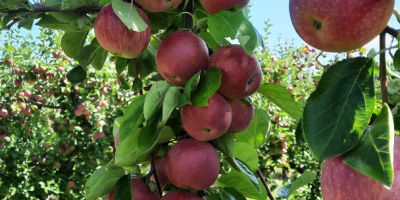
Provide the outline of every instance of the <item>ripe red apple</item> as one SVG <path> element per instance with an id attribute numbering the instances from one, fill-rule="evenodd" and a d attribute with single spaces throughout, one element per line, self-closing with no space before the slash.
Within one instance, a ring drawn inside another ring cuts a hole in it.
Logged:
<path id="1" fill-rule="evenodd" d="M 365 200 L 369 199 L 378 200 L 398 200 L 400 193 L 400 137 L 395 137 L 394 152 L 394 181 L 391 189 L 389 190 L 382 185 L 381 183 L 355 170 L 349 166 L 343 163 L 343 156 L 340 156 L 327 159 L 324 164 L 321 177 L 321 187 L 324 200 Z"/>
<path id="2" fill-rule="evenodd" d="M 194 193 L 190 193 L 179 191 L 170 191 L 166 193 L 161 200 L 204 200 L 203 198 Z"/>
<path id="3" fill-rule="evenodd" d="M 13 64 L 13 60 L 11 59 L 6 59 L 5 61 L 4 59 L 4 64 L 8 66 L 11 66 Z"/>
<path id="4" fill-rule="evenodd" d="M 151 12 L 162 12 L 167 10 L 171 8 L 176 8 L 181 4 L 183 0 L 151 0 L 153 1 L 145 0 L 134 0 L 140 5 L 141 5 L 144 10 Z"/>
<path id="5" fill-rule="evenodd" d="M 200 0 L 200 2 L 202 6 L 207 12 L 211 14 L 215 14 L 223 10 L 228 10 L 232 9 L 236 11 L 237 11 L 243 8 L 248 4 L 250 0 Z"/>
<path id="6" fill-rule="evenodd" d="M 4 109 L 1 109 L 0 112 L 0 116 L 4 118 L 7 118 L 8 114 L 8 110 Z"/>
<path id="7" fill-rule="evenodd" d="M 43 99 L 42 95 L 37 95 L 35 98 L 37 102 L 41 102 Z"/>
<path id="8" fill-rule="evenodd" d="M 257 59 L 253 54 L 253 56 L 249 56 L 240 45 L 228 45 L 218 49 L 211 57 L 207 67 L 217 67 L 221 69 L 222 74 L 221 85 L 219 91 L 223 96 L 229 99 L 241 99 L 251 95 L 260 87 L 262 78 L 262 73 L 260 65 Z"/>
<path id="9" fill-rule="evenodd" d="M 228 129 L 231 123 L 232 119 L 232 110 L 230 105 L 228 101 L 218 93 L 215 93 L 208 101 L 209 106 L 201 107 L 196 107 L 193 105 L 188 105 L 184 106 L 181 110 L 181 118 L 183 126 L 188 134 L 197 140 L 202 141 L 206 141 L 215 139 L 223 135 Z"/>
<path id="10" fill-rule="evenodd" d="M 230 126 L 228 130 L 232 133 L 240 132 L 246 129 L 251 124 L 254 114 L 254 108 L 253 104 L 246 99 L 242 99 L 238 100 L 229 100 L 229 104 L 231 105 L 232 111 L 232 121 Z"/>
<path id="11" fill-rule="evenodd" d="M 112 8 L 112 4 L 108 4 L 100 11 L 96 20 L 94 28 L 96 37 L 101 46 L 106 50 L 118 56 L 126 58 L 135 58 L 141 55 L 146 49 L 150 41 L 151 33 L 150 23 L 148 18 L 146 14 L 140 9 L 136 8 L 140 15 L 148 26 L 146 30 L 142 32 L 138 32 L 128 29 L 115 13 Z"/>
<path id="12" fill-rule="evenodd" d="M 132 195 L 134 200 L 160 200 L 161 198 L 157 190 L 151 192 L 150 188 L 140 179 L 138 178 L 133 178 L 131 179 L 132 189 Z M 107 200 L 114 200 L 114 195 L 112 191 L 108 196 Z"/>
<path id="13" fill-rule="evenodd" d="M 32 92 L 28 90 L 26 90 L 25 92 L 24 90 L 24 94 L 26 97 L 30 97 L 32 94 Z"/>
<path id="14" fill-rule="evenodd" d="M 19 74 L 21 70 L 17 67 L 13 67 L 13 72 L 17 74 Z"/>
<path id="15" fill-rule="evenodd" d="M 167 155 L 166 161 L 167 165 L 167 174 L 172 184 L 180 188 L 202 190 L 209 188 L 217 180 L 220 167 L 220 163 L 218 155 L 216 151 L 212 145 L 206 142 L 203 142 L 192 139 L 184 139 L 177 142 L 170 150 Z"/>
<path id="16" fill-rule="evenodd" d="M 15 80 L 15 82 L 14 82 L 16 86 L 20 86 L 23 85 L 23 80 L 17 79 L 19 80 Z"/>
<path id="17" fill-rule="evenodd" d="M 289 3 L 290 14 L 293 25 L 300 37 L 306 42 L 312 46 L 323 51 L 334 52 L 344 52 L 359 48 L 366 44 L 382 32 L 386 26 L 394 9 L 394 0 L 354 0 L 350 1 L 346 0 L 327 1 L 313 0 L 290 0 Z"/>
<path id="18" fill-rule="evenodd" d="M 161 187 L 163 187 L 169 183 L 170 183 L 170 181 L 167 174 L 166 167 L 166 157 L 162 157 L 162 158 L 155 159 L 154 162 L 157 175 L 158 180 Z M 154 174 L 151 178 L 151 180 L 155 182 Z"/>
<path id="19" fill-rule="evenodd" d="M 195 74 L 200 71 L 204 71 L 207 67 L 208 57 L 208 49 L 206 44 L 203 39 L 192 33 L 184 31 L 177 31 L 172 33 L 165 38 L 160 45 L 157 51 L 156 59 L 156 63 L 158 70 L 163 77 L 169 82 L 179 85 L 183 85 Z"/>

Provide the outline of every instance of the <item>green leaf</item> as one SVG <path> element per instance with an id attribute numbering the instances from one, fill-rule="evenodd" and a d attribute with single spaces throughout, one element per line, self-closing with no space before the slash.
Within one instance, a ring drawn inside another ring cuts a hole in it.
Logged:
<path id="1" fill-rule="evenodd" d="M 159 107 L 161 101 L 168 90 L 171 86 L 172 85 L 165 81 L 159 81 L 152 85 L 152 86 L 149 91 L 146 95 L 145 103 L 144 104 L 144 118 L 147 120 L 151 119 L 150 118 Z"/>
<path id="2" fill-rule="evenodd" d="M 72 84 L 77 84 L 83 82 L 86 77 L 87 73 L 85 69 L 82 66 L 78 65 L 68 72 L 66 76 L 69 82 L 74 83 Z"/>
<path id="3" fill-rule="evenodd" d="M 246 200 L 246 198 L 239 192 L 234 188 L 232 187 L 227 187 L 219 189 L 220 192 L 220 196 L 222 200 Z"/>
<path id="4" fill-rule="evenodd" d="M 100 168 L 94 172 L 86 183 L 85 188 L 85 190 L 86 198 L 90 200 L 94 200 L 111 192 L 115 186 L 120 177 L 124 176 L 125 172 L 123 168 L 117 165 L 113 164 L 109 164 Z"/>
<path id="5" fill-rule="evenodd" d="M 182 94 L 181 93 L 181 87 L 175 86 L 171 86 L 166 93 L 164 98 L 163 103 L 162 110 L 163 108 L 162 115 L 162 119 L 159 125 L 159 127 L 165 125 L 165 124 L 169 118 L 173 110 L 175 110 L 178 104 Z"/>
<path id="6" fill-rule="evenodd" d="M 163 126 L 161 129 L 160 135 L 158 139 L 157 143 L 165 143 L 169 141 L 173 138 L 174 138 L 175 134 L 174 136 L 174 131 L 171 127 L 167 126 Z"/>
<path id="7" fill-rule="evenodd" d="M 380 182 L 387 187 L 392 187 L 394 173 L 393 164 L 394 127 L 393 117 L 388 105 L 384 104 L 382 110 L 377 119 L 373 123 L 371 128 L 367 130 L 366 134 L 363 140 L 359 143 L 349 152 L 345 154 L 344 161 L 347 165 L 360 172 Z"/>
<path id="8" fill-rule="evenodd" d="M 153 13 L 149 12 L 147 15 L 150 21 L 152 31 L 159 30 L 165 30 L 172 26 L 173 25 L 179 26 L 182 22 L 182 13 L 180 12 L 174 12 L 168 11 L 170 12 Z"/>
<path id="9" fill-rule="evenodd" d="M 193 95 L 192 101 L 195 106 L 198 107 L 208 106 L 208 100 L 213 96 L 215 92 L 217 92 L 220 86 L 221 82 L 221 77 L 222 77 L 220 68 L 214 67 L 213 68 L 209 68 L 205 73 L 201 75 L 200 81 L 196 90 Z"/>
<path id="10" fill-rule="evenodd" d="M 238 141 L 242 141 L 250 145 L 255 149 L 259 148 L 265 143 L 267 134 L 269 132 L 270 126 L 270 119 L 268 114 L 265 110 L 258 108 L 255 109 L 255 110 L 253 119 L 249 127 L 245 130 L 241 132 L 235 134 L 235 138 L 236 137 Z"/>
<path id="11" fill-rule="evenodd" d="M 58 20 L 54 17 L 51 15 L 46 15 L 40 19 L 36 24 L 38 26 L 45 28 L 51 29 L 60 30 L 68 32 L 84 32 L 89 30 L 93 27 L 86 27 L 86 26 L 82 29 L 77 26 L 77 23 L 76 25 L 72 23 L 62 22 Z"/>
<path id="12" fill-rule="evenodd" d="M 221 175 L 218 179 L 216 183 L 216 185 L 224 187 L 230 187 L 234 188 L 238 191 L 243 195 L 248 198 L 259 200 L 265 200 L 267 199 L 267 195 L 266 191 L 264 187 L 261 188 L 261 192 L 256 189 L 252 184 L 248 178 L 242 173 L 237 171 L 232 171 L 228 173 Z M 258 182 L 259 186 L 262 183 Z"/>
<path id="13" fill-rule="evenodd" d="M 240 12 L 236 13 L 229 11 L 222 11 L 218 13 L 209 17 L 208 20 L 209 29 L 211 34 L 218 43 L 223 41 L 225 38 L 229 37 L 232 39 L 238 39 L 241 45 L 247 53 L 247 54 L 252 55 L 255 48 L 257 44 L 260 39 L 257 34 L 256 30 L 250 21 L 244 17 Z"/>
<path id="14" fill-rule="evenodd" d="M 114 120 L 113 131 L 113 135 L 115 138 L 116 133 L 119 132 L 119 129 L 123 118 L 122 117 L 118 117 Z"/>
<path id="15" fill-rule="evenodd" d="M 238 159 L 234 158 L 233 161 L 238 169 L 245 175 L 256 190 L 257 191 L 260 193 L 261 193 L 261 188 L 256 176 L 255 175 L 249 167 L 242 161 Z M 235 152 L 236 154 L 236 151 Z"/>
<path id="16" fill-rule="evenodd" d="M 119 179 L 115 186 L 114 192 L 113 196 L 115 200 L 124 200 L 133 199 L 132 192 L 131 180 L 131 176 L 132 175 L 128 174 Z"/>
<path id="17" fill-rule="evenodd" d="M 103 66 L 108 54 L 108 52 L 103 49 L 98 42 L 97 39 L 93 39 L 93 40 L 90 45 L 81 48 L 78 54 L 78 62 L 84 67 L 88 66 L 90 63 L 94 63 L 96 65 L 92 66 L 96 69 L 100 71 Z"/>
<path id="18" fill-rule="evenodd" d="M 140 155 L 145 155 L 152 152 L 150 151 L 154 148 L 158 141 L 160 136 L 161 130 L 157 126 L 161 117 L 161 112 L 156 112 L 154 116 L 151 118 L 149 120 L 138 136 L 137 147 L 137 154 Z"/>
<path id="19" fill-rule="evenodd" d="M 225 134 L 217 139 L 216 140 L 216 148 L 222 152 L 225 155 L 232 159 L 234 158 L 235 154 L 235 143 L 233 135 L 229 133 L 225 133 Z"/>
<path id="20" fill-rule="evenodd" d="M 303 106 L 301 102 L 295 102 L 295 101 L 291 93 L 283 86 L 278 84 L 267 83 L 263 84 L 262 84 L 258 90 L 259 93 L 261 94 L 277 106 L 298 121 L 302 114 L 302 112 Z"/>
<path id="21" fill-rule="evenodd" d="M 139 78 L 135 78 L 132 85 L 132 91 L 136 93 L 140 92 L 141 91 L 143 87 L 143 83 Z"/>
<path id="22" fill-rule="evenodd" d="M 139 129 L 135 129 L 135 131 L 124 138 L 124 140 L 121 140 L 121 133 L 119 133 L 120 142 L 115 154 L 115 163 L 120 166 L 129 167 L 133 165 L 137 164 L 138 160 L 137 147 L 137 143 L 138 137 L 141 131 L 140 127 Z"/>
<path id="23" fill-rule="evenodd" d="M 89 7 L 90 5 L 90 0 L 64 0 L 62 4 L 62 9 L 65 10 L 71 10 L 82 7 L 87 6 Z"/>
<path id="24" fill-rule="evenodd" d="M 374 74 L 373 76 L 374 64 L 373 59 L 358 57 L 360 58 L 349 59 L 339 62 L 330 67 L 323 75 L 316 89 L 309 97 L 306 104 L 303 115 L 303 134 L 315 157 L 319 160 L 323 160 L 330 157 L 345 153 L 354 147 L 360 139 L 364 130 L 368 124 L 375 105 Z"/>
<path id="25" fill-rule="evenodd" d="M 394 68 L 398 71 L 400 71 L 400 51 L 399 49 L 397 50 L 396 51 L 394 55 L 393 62 Z"/>
<path id="26" fill-rule="evenodd" d="M 134 5 L 132 4 L 127 3 L 121 0 L 112 0 L 112 7 L 114 11 L 121 20 L 128 28 L 130 30 L 136 31 L 137 32 L 141 32 L 145 31 L 148 26 L 141 17 L 138 12 Z"/>
<path id="27" fill-rule="evenodd" d="M 119 131 L 119 143 L 123 142 L 125 138 L 134 132 L 142 124 L 144 120 L 143 112 L 144 100 L 145 102 L 145 97 L 144 95 L 136 98 L 130 104 L 125 111 L 121 124 Z"/>
<path id="28" fill-rule="evenodd" d="M 117 73 L 118 75 L 122 74 L 122 73 L 126 68 L 128 64 L 128 59 L 120 57 L 117 57 L 115 64 Z"/>
<path id="29" fill-rule="evenodd" d="M 298 189 L 302 187 L 315 180 L 316 176 L 315 174 L 309 171 L 305 171 L 301 176 L 297 178 L 294 182 L 284 186 L 277 191 L 278 196 L 282 198 L 289 198 L 291 194 L 292 194 Z"/>
<path id="30" fill-rule="evenodd" d="M 63 0 L 46 0 L 45 3 L 45 5 L 46 7 L 59 6 L 61 5 Z"/>
<path id="31" fill-rule="evenodd" d="M 257 171 L 258 167 L 258 154 L 255 152 L 254 147 L 246 143 L 242 142 L 236 142 L 235 145 L 235 158 L 236 158 L 246 164 L 252 172 L 253 172 Z"/>
<path id="32" fill-rule="evenodd" d="M 103 67 L 106 60 L 108 56 L 108 51 L 107 51 L 100 46 L 97 40 L 98 39 L 93 39 L 91 45 L 98 45 L 98 47 L 95 52 L 92 58 L 92 62 L 91 63 L 92 67 L 96 69 L 97 70 L 101 70 Z"/>
<path id="33" fill-rule="evenodd" d="M 79 32 L 66 32 L 62 38 L 61 42 L 61 46 L 65 53 L 65 54 L 71 58 L 77 59 L 78 58 L 78 54 L 80 50 L 83 46 L 85 42 L 86 38 L 88 34 L 88 31 L 81 31 Z"/>
<path id="34" fill-rule="evenodd" d="M 200 80 L 200 76 L 201 72 L 198 72 L 188 80 L 188 81 L 185 85 L 184 91 L 183 95 L 182 95 L 179 103 L 179 107 L 181 107 L 185 105 L 190 105 L 192 104 L 191 99 L 190 100 L 192 94 L 196 89 L 198 85 Z"/>
<path id="35" fill-rule="evenodd" d="M 303 118 L 301 117 L 297 123 L 295 131 L 296 142 L 299 144 L 304 143 L 305 141 L 303 133 L 302 125 L 303 123 Z"/>
<path id="36" fill-rule="evenodd" d="M 69 22 L 77 20 L 80 16 L 79 14 L 73 13 L 65 13 L 55 12 L 51 12 L 50 15 L 51 15 L 59 21 L 65 23 L 69 23 Z"/>

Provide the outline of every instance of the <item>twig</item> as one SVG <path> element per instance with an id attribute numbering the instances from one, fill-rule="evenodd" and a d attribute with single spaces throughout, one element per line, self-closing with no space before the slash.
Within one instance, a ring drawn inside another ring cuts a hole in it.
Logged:
<path id="1" fill-rule="evenodd" d="M 270 200 L 275 200 L 265 180 L 260 170 L 258 169 L 256 173 L 257 173 L 257 174 L 264 186 L 267 192 L 267 194 Z"/>
<path id="2" fill-rule="evenodd" d="M 190 29 L 194 28 L 193 27 L 193 16 L 188 14 L 186 14 L 184 18 L 184 20 L 185 28 Z M 194 8 L 194 0 L 189 0 L 189 1 L 186 8 L 186 12 L 187 12 L 191 14 L 193 14 Z"/>
<path id="3" fill-rule="evenodd" d="M 161 198 L 162 196 L 162 191 L 158 178 L 155 165 L 154 158 L 154 153 L 152 153 L 151 156 L 151 170 L 153 173 L 155 180 L 160 196 Z"/>
<path id="4" fill-rule="evenodd" d="M 389 26 L 388 26 L 384 29 L 383 33 L 387 33 L 395 38 L 397 38 L 398 34 L 399 34 L 399 30 L 397 30 Z"/>
<path id="5" fill-rule="evenodd" d="M 388 103 L 388 96 L 387 85 L 387 81 L 386 74 L 387 76 L 386 67 L 386 53 L 384 52 L 380 54 L 380 75 L 379 75 L 381 83 L 382 98 L 382 102 L 384 103 Z M 380 49 L 381 51 L 386 48 L 386 33 L 385 31 L 380 34 Z"/>
<path id="6" fill-rule="evenodd" d="M 57 109 L 61 109 L 61 107 L 49 105 L 44 104 L 40 103 L 37 102 L 30 99 L 28 99 L 27 102 L 41 107 L 50 108 Z"/>

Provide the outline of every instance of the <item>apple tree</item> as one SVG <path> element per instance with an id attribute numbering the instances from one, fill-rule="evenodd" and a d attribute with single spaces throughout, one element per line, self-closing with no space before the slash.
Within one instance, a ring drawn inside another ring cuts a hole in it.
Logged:
<path id="1" fill-rule="evenodd" d="M 263 38 L 249 20 L 248 0 L 234 1 L 189 0 L 155 1 L 89 0 L 85 1 L 67 0 L 29 1 L 0 1 L 2 29 L 9 29 L 14 26 L 30 29 L 33 25 L 63 33 L 62 39 L 55 41 L 62 49 L 53 52 L 53 59 L 43 61 L 43 66 L 55 65 L 60 56 L 66 56 L 63 62 L 75 65 L 53 85 L 66 85 L 65 90 L 56 92 L 69 94 L 68 100 L 55 96 L 64 107 L 57 109 L 54 115 L 66 112 L 88 124 L 86 132 L 94 132 L 90 122 L 93 106 L 98 100 L 97 111 L 101 111 L 103 105 L 116 115 L 98 114 L 95 119 L 108 118 L 107 122 L 98 120 L 96 125 L 102 128 L 107 124 L 108 132 L 114 135 L 115 158 L 98 162 L 99 167 L 91 174 L 81 173 L 78 187 L 88 200 L 103 197 L 110 199 L 203 199 L 263 199 L 288 198 L 303 185 L 315 188 L 321 175 L 322 196 L 326 199 L 366 199 L 355 189 L 364 184 L 365 196 L 385 199 L 396 198 L 399 190 L 398 176 L 399 154 L 395 154 L 400 146 L 395 140 L 395 132 L 398 106 L 396 72 L 387 73 L 385 35 L 389 34 L 397 39 L 398 31 L 386 26 L 394 7 L 394 0 L 342 1 L 327 2 L 315 9 L 318 0 L 290 0 L 289 7 L 293 24 L 300 37 L 314 47 L 286 50 L 281 58 L 274 57 L 264 46 Z M 20 92 L 7 91 L 4 101 L 14 100 L 24 114 L 46 107 L 26 89 Z M 25 57 L 16 53 L 4 55 L 4 67 L 9 66 L 6 72 L 22 73 L 13 66 L 26 66 L 26 71 L 32 70 L 46 85 L 51 84 L 52 74 L 34 64 L 16 63 L 14 57 Z M 277 167 L 267 160 L 276 160 L 273 148 L 277 141 L 281 147 L 279 159 L 284 181 L 291 182 L 273 193 L 266 178 Z M 101 78 L 90 79 L 90 72 L 106 71 L 105 77 L 115 73 L 119 84 L 111 83 L 112 99 L 106 105 L 98 99 L 108 92 L 108 84 Z M 367 57 L 356 56 L 350 51 L 360 48 L 380 33 L 382 41 L 380 52 L 370 52 Z M 101 90 L 94 95 L 76 95 L 79 85 L 100 84 Z M 98 144 L 78 135 L 69 139 L 82 140 L 82 151 L 92 160 L 89 146 Z M 324 53 L 315 49 L 330 52 L 348 52 L 337 56 L 327 64 L 320 62 Z M 46 47 L 45 43 L 35 59 L 29 51 L 25 56 L 28 60 L 43 60 Z M 2 121 L 10 121 L 11 111 L 19 110 L 10 106 L 1 111 Z M 21 85 L 28 76 L 21 74 L 13 85 L 6 81 L 11 89 Z M 287 179 L 288 168 L 295 169 L 297 179 Z M 395 52 L 393 69 L 399 71 L 398 63 L 400 54 Z M 374 57 L 380 53 L 380 70 L 375 70 L 376 62 Z M 52 127 L 64 134 L 69 133 L 56 124 Z M 327 160 L 321 174 L 318 169 L 323 160 Z M 286 156 L 290 136 L 291 156 Z M 346 182 L 346 175 L 354 174 L 351 181 Z M 13 51 L 12 45 L 5 45 L 6 51 Z M 298 161 L 302 156 L 311 162 Z M 340 165 L 340 170 L 328 170 Z M 389 78 L 393 87 L 386 86 Z M 31 107 L 20 107 L 27 102 Z M 32 147 L 39 155 L 44 153 Z M 341 173 L 343 177 L 328 173 Z M 102 151 L 109 147 L 100 145 Z M 83 164 L 88 159 L 81 156 Z M 351 188 L 347 192 L 340 187 Z M 110 69 L 109 60 L 115 68 Z M 10 94 L 17 96 L 10 100 Z M 8 142 L 14 137 L 6 137 Z M 69 150 L 70 145 L 63 145 Z"/>

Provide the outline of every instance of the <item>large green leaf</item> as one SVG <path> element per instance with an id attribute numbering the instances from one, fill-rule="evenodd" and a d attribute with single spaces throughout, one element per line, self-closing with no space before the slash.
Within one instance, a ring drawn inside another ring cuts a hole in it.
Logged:
<path id="1" fill-rule="evenodd" d="M 138 160 L 137 147 L 137 143 L 138 137 L 141 131 L 140 127 L 139 129 L 137 129 L 131 134 L 125 137 L 125 139 L 121 142 L 120 142 L 115 154 L 115 163 L 120 166 L 129 167 L 135 164 L 137 164 Z"/>
<path id="2" fill-rule="evenodd" d="M 155 146 L 160 136 L 161 129 L 157 126 L 160 120 L 161 116 L 161 112 L 156 112 L 154 116 L 147 122 L 145 126 L 140 133 L 138 137 L 137 144 L 137 154 L 140 155 L 145 155 L 150 152 Z"/>
<path id="3" fill-rule="evenodd" d="M 188 80 L 188 81 L 185 85 L 184 91 L 183 95 L 182 95 L 180 100 L 179 107 L 181 107 L 188 104 L 190 105 L 192 104 L 191 100 L 191 96 L 196 89 L 199 83 L 200 79 L 200 72 L 198 72 Z"/>
<path id="4" fill-rule="evenodd" d="M 61 46 L 63 49 L 66 55 L 72 58 L 77 59 L 78 59 L 78 54 L 80 50 L 83 46 L 85 42 L 86 38 L 88 34 L 88 31 L 81 31 L 79 32 L 66 32 L 62 38 L 61 42 Z"/>
<path id="5" fill-rule="evenodd" d="M 371 128 L 367 130 L 366 135 L 361 142 L 356 145 L 351 151 L 345 154 L 344 161 L 346 164 L 358 171 L 380 182 L 387 187 L 391 187 L 393 180 L 393 156 L 394 134 L 394 128 L 393 117 L 389 107 L 386 103 L 383 107 L 381 112 L 378 117 L 374 122 Z"/>
<path id="6" fill-rule="evenodd" d="M 64 22 L 62 22 L 56 19 L 54 16 L 50 15 L 46 15 L 40 19 L 36 24 L 38 26 L 45 28 L 60 30 L 62 30 L 68 32 L 78 32 L 87 31 L 91 29 L 93 27 L 87 26 L 81 28 L 76 24 Z"/>
<path id="7" fill-rule="evenodd" d="M 235 134 L 235 137 L 240 141 L 246 142 L 248 144 L 254 147 L 254 149 L 258 149 L 259 148 L 264 144 L 266 140 L 266 136 L 269 131 L 270 127 L 270 119 L 268 114 L 265 110 L 258 108 L 255 109 L 255 110 L 253 119 L 249 127 L 245 130 L 241 132 Z"/>
<path id="8" fill-rule="evenodd" d="M 260 93 L 270 101 L 297 120 L 301 117 L 303 110 L 303 104 L 300 102 L 296 102 L 293 97 L 291 93 L 283 86 L 278 84 L 268 83 L 266 83 L 261 85 L 258 91 Z"/>
<path id="9" fill-rule="evenodd" d="M 86 183 L 85 188 L 85 192 L 86 198 L 90 200 L 94 200 L 111 192 L 115 186 L 118 180 L 123 176 L 124 176 L 125 172 L 123 168 L 117 165 L 113 164 L 109 164 L 100 168 L 94 172 Z"/>
<path id="10" fill-rule="evenodd" d="M 120 75 L 126 68 L 128 64 L 128 59 L 120 57 L 117 57 L 115 64 L 116 70 L 118 75 Z"/>
<path id="11" fill-rule="evenodd" d="M 257 190 L 246 176 L 246 175 L 240 172 L 236 171 L 231 171 L 231 172 L 221 175 L 218 179 L 216 183 L 216 185 L 224 187 L 230 187 L 234 188 L 246 197 L 253 199 L 260 200 L 265 200 L 267 199 L 267 195 L 266 191 L 264 187 L 261 188 L 261 192 Z M 258 180 L 258 184 L 261 185 L 261 184 Z"/>
<path id="12" fill-rule="evenodd" d="M 305 171 L 301 176 L 297 178 L 294 182 L 287 185 L 279 189 L 277 192 L 279 196 L 280 197 L 285 198 L 289 198 L 291 194 L 292 194 L 298 189 L 309 183 L 314 181 L 316 177 L 317 176 L 313 173 L 309 171 Z"/>
<path id="13" fill-rule="evenodd" d="M 359 57 L 360 58 L 349 59 L 339 62 L 330 67 L 323 75 L 316 90 L 309 97 L 306 104 L 303 115 L 303 134 L 315 157 L 319 160 L 323 160 L 327 158 L 342 154 L 352 149 L 359 141 L 365 128 L 367 127 L 375 105 L 375 98 L 374 77 L 373 72 L 375 64 L 372 59 Z"/>
<path id="14" fill-rule="evenodd" d="M 179 103 L 181 96 L 182 96 L 181 91 L 181 87 L 175 86 L 173 86 L 169 88 L 169 89 L 166 93 L 163 101 L 162 112 L 162 119 L 159 125 L 160 126 L 166 125 L 165 124 L 169 118 L 173 110 L 175 110 Z"/>
<path id="15" fill-rule="evenodd" d="M 66 76 L 69 82 L 74 83 L 72 84 L 77 84 L 83 82 L 85 78 L 86 80 L 87 73 L 85 69 L 82 66 L 78 65 L 69 71 Z"/>
<path id="16" fill-rule="evenodd" d="M 133 4 L 127 3 L 121 0 L 112 0 L 112 7 L 114 11 L 121 20 L 129 29 L 137 32 L 141 32 L 145 31 L 148 26 L 141 17 Z"/>
<path id="17" fill-rule="evenodd" d="M 172 85 L 165 81 L 159 81 L 152 85 L 152 86 L 148 93 L 147 92 L 146 97 L 144 105 L 144 109 L 143 113 L 146 120 L 149 120 L 150 118 L 156 111 L 160 106 L 161 102 L 164 97 L 164 96 L 168 90 L 171 86 Z"/>
<path id="18" fill-rule="evenodd" d="M 235 145 L 235 157 L 247 165 L 252 172 L 253 172 L 257 171 L 258 167 L 258 155 L 255 151 L 253 146 L 248 144 L 244 142 L 236 142 Z"/>
<path id="19" fill-rule="evenodd" d="M 145 98 L 145 96 L 138 96 L 140 97 L 134 99 L 125 111 L 120 127 L 119 132 L 119 143 L 123 142 L 123 140 L 137 129 L 143 123 L 144 119 L 143 113 L 143 109 Z"/>
<path id="20" fill-rule="evenodd" d="M 215 144 L 217 149 L 222 152 L 225 156 L 227 156 L 232 159 L 235 157 L 235 143 L 233 135 L 229 133 L 225 133 L 224 135 L 215 140 Z"/>
<path id="21" fill-rule="evenodd" d="M 209 69 L 205 72 L 205 73 L 201 75 L 200 81 L 196 90 L 193 95 L 192 101 L 195 106 L 198 107 L 208 106 L 208 100 L 213 96 L 215 92 L 217 92 L 220 86 L 221 82 L 221 77 L 222 77 L 220 68 L 214 67 Z"/>
<path id="22" fill-rule="evenodd" d="M 84 67 L 86 67 L 91 64 L 95 69 L 100 70 L 101 70 L 107 57 L 108 53 L 108 52 L 101 47 L 96 38 L 94 39 L 93 39 L 90 45 L 85 46 L 81 48 L 78 54 L 78 60 L 80 64 Z"/>
<path id="23" fill-rule="evenodd" d="M 226 188 L 221 188 L 219 189 L 220 193 L 221 200 L 246 200 L 246 198 L 239 192 L 234 188 L 232 187 L 224 187 Z"/>
<path id="24" fill-rule="evenodd" d="M 233 161 L 238 169 L 246 176 L 254 188 L 260 193 L 261 193 L 261 188 L 259 183 L 256 176 L 255 175 L 249 167 L 242 161 L 238 159 L 234 158 Z M 235 153 L 236 155 L 236 150 Z"/>
<path id="25" fill-rule="evenodd" d="M 252 55 L 255 48 L 257 44 L 260 39 L 259 35 L 256 33 L 256 30 L 249 20 L 244 17 L 240 12 L 235 13 L 230 11 L 222 11 L 218 13 L 209 17 L 208 20 L 209 29 L 211 34 L 217 42 L 222 42 L 225 38 L 229 37 L 232 39 L 238 39 L 241 45 L 249 55 Z"/>
<path id="26" fill-rule="evenodd" d="M 126 200 L 133 199 L 132 195 L 131 176 L 130 174 L 126 174 L 125 176 L 121 177 L 118 181 L 115 186 L 113 197 L 114 197 L 114 200 Z"/>

